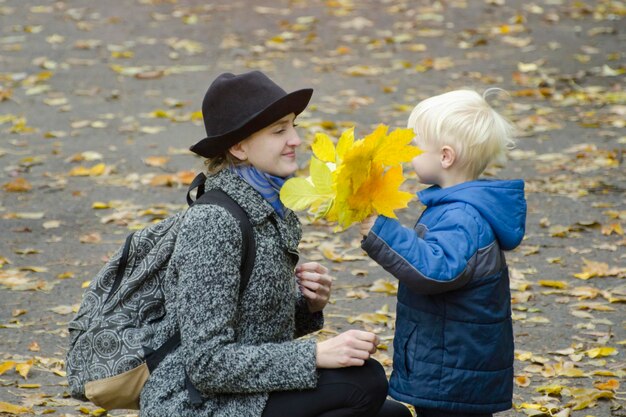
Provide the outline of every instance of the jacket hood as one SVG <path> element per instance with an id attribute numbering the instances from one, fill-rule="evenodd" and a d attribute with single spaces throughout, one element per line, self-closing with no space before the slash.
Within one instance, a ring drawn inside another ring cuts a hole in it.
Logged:
<path id="1" fill-rule="evenodd" d="M 490 225 L 503 250 L 511 250 L 518 246 L 522 240 L 525 232 L 525 226 L 527 206 L 524 194 L 524 182 L 519 179 L 516 180 L 479 180 L 467 182 L 443 189 L 437 185 L 418 192 L 419 200 L 428 207 L 458 202 L 469 204 L 475 208 L 487 221 Z"/>

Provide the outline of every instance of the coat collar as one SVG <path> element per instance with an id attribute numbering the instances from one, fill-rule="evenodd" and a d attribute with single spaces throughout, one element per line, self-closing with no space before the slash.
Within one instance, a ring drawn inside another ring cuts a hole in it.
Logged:
<path id="1" fill-rule="evenodd" d="M 247 214 L 252 224 L 257 225 L 264 221 L 274 210 L 268 202 L 250 185 L 238 175 L 234 174 L 229 169 L 225 169 L 213 175 L 208 175 L 205 185 L 205 190 L 218 189 L 222 190 L 227 194 L 241 206 Z"/>
<path id="2" fill-rule="evenodd" d="M 285 220 L 281 219 L 271 205 L 263 196 L 242 178 L 228 169 L 224 169 L 216 174 L 207 176 L 205 187 L 207 191 L 217 188 L 225 192 L 243 208 L 253 225 L 257 225 L 265 221 L 269 217 L 274 217 L 273 222 L 280 225 L 282 223 L 291 224 L 298 221 L 296 214 L 291 210 L 285 207 Z"/>
<path id="3" fill-rule="evenodd" d="M 285 218 L 281 219 L 270 204 L 250 185 L 241 177 L 227 169 L 225 169 L 216 174 L 208 176 L 205 185 L 205 190 L 220 189 L 225 192 L 239 204 L 247 214 L 253 226 L 258 225 L 264 222 L 269 218 L 271 222 L 275 224 L 286 248 L 290 251 L 296 251 L 301 237 L 301 230 L 297 216 L 292 210 L 285 208 Z"/>

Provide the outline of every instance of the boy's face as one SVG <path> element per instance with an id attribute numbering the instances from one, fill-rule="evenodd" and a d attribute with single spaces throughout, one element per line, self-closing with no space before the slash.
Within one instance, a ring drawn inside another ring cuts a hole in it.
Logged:
<path id="1" fill-rule="evenodd" d="M 420 182 L 424 184 L 441 185 L 443 169 L 441 162 L 441 149 L 437 146 L 431 143 L 427 143 L 418 136 L 414 140 L 414 144 L 424 152 L 412 159 L 411 163 L 417 175 Z"/>

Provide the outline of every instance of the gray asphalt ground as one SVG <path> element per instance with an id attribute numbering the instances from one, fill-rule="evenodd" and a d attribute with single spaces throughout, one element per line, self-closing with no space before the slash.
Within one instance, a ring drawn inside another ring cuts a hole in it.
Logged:
<path id="1" fill-rule="evenodd" d="M 316 89 L 310 108 L 298 119 L 305 142 L 300 157 L 304 174 L 309 155 L 307 146 L 318 131 L 337 137 L 345 128 L 355 125 L 359 137 L 380 123 L 403 128 L 411 108 L 422 98 L 456 88 L 504 88 L 510 97 L 500 96 L 493 104 L 515 122 L 522 133 L 507 165 L 489 169 L 488 176 L 526 179 L 528 204 L 527 236 L 522 246 L 507 256 L 511 266 L 517 354 L 514 408 L 497 416 L 551 415 L 608 417 L 624 415 L 626 263 L 626 175 L 624 167 L 626 98 L 625 83 L 626 5 L 623 1 L 513 0 L 450 0 L 437 2 L 400 0 L 300 0 L 209 2 L 186 0 L 43 1 L 0 0 L 0 335 L 0 367 L 10 361 L 32 365 L 25 379 L 12 369 L 0 372 L 0 401 L 27 407 L 32 414 L 71 415 L 99 414 L 95 407 L 69 399 L 62 366 L 67 346 L 67 323 L 80 300 L 83 288 L 130 230 L 182 209 L 187 175 L 202 169 L 202 161 L 185 150 L 204 135 L 197 114 L 207 84 L 220 73 L 262 69 L 288 90 L 311 86 Z M 372 284 L 380 279 L 394 284 L 393 278 L 367 260 L 359 249 L 356 229 L 334 234 L 332 225 L 310 222 L 302 212 L 305 231 L 303 258 L 324 261 L 337 279 L 322 338 L 351 327 L 378 331 L 388 348 L 376 356 L 391 370 L 394 295 L 372 291 Z M 408 225 L 414 222 L 422 206 L 417 201 L 398 215 Z M 562 387 L 561 393 L 544 396 L 537 388 L 550 385 Z M 405 188 L 416 191 L 421 186 L 409 177 Z"/>

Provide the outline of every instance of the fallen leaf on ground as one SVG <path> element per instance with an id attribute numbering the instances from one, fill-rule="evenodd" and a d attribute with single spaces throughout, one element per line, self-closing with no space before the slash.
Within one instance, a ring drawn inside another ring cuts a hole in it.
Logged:
<path id="1" fill-rule="evenodd" d="M 3 189 L 8 192 L 27 192 L 31 190 L 32 186 L 29 181 L 23 178 L 18 177 L 9 182 L 3 184 Z"/>
<path id="2" fill-rule="evenodd" d="M 32 413 L 32 409 L 27 408 L 19 405 L 15 405 L 10 403 L 4 402 L 0 402 L 0 413 L 6 413 L 14 415 L 16 415 L 28 413 Z"/>

